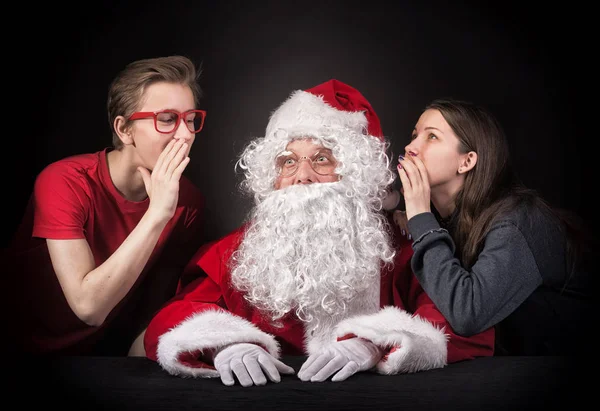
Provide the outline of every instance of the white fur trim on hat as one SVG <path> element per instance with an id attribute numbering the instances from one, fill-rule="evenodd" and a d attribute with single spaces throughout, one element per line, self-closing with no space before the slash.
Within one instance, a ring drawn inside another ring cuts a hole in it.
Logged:
<path id="1" fill-rule="evenodd" d="M 207 368 L 195 368 L 178 362 L 179 355 L 184 352 L 192 352 L 213 349 L 218 350 L 223 347 L 235 343 L 254 343 L 262 346 L 274 357 L 279 358 L 280 350 L 278 343 L 273 336 L 262 331 L 249 321 L 225 311 L 210 310 L 193 315 L 160 337 L 157 348 L 157 361 L 169 373 L 175 375 L 198 377 L 219 377 L 218 371 Z"/>
<path id="2" fill-rule="evenodd" d="M 412 315 L 396 307 L 389 306 L 372 315 L 365 315 L 346 319 L 337 326 L 336 331 L 338 338 L 352 334 L 371 341 L 377 345 L 387 350 L 391 349 L 390 353 L 376 365 L 376 370 L 383 374 L 412 373 L 420 371 L 444 367 L 447 363 L 447 347 L 448 335 L 429 322 L 416 315 Z"/>
<path id="3" fill-rule="evenodd" d="M 364 113 L 359 111 L 355 112 L 345 111 L 338 110 L 325 102 L 322 96 L 318 96 L 302 90 L 297 90 L 291 94 L 289 98 L 276 109 L 271 116 L 266 131 L 266 138 L 274 138 L 276 132 L 281 129 L 286 131 L 288 137 L 299 137 L 303 135 L 314 135 L 315 131 L 320 129 L 329 127 L 336 128 L 347 128 L 359 133 L 364 133 L 368 124 L 367 119 Z"/>

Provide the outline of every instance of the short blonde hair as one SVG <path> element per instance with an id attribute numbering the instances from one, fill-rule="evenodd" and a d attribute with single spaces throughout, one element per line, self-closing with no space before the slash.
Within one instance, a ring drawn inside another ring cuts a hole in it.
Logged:
<path id="1" fill-rule="evenodd" d="M 172 56 L 144 59 L 132 62 L 123 69 L 112 82 L 109 89 L 107 103 L 108 120 L 112 133 L 112 143 L 115 149 L 120 149 L 123 144 L 113 127 L 115 119 L 120 115 L 127 118 L 137 110 L 148 87 L 156 82 L 165 82 L 189 86 L 193 94 L 196 106 L 202 94 L 198 81 L 201 72 L 201 68 L 197 69 L 193 62 L 187 57 L 174 55 Z"/>

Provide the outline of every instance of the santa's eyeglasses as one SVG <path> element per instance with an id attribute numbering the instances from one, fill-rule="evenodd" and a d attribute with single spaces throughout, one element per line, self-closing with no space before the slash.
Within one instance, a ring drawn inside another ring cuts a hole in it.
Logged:
<path id="1" fill-rule="evenodd" d="M 310 157 L 306 156 L 300 156 L 294 152 L 287 149 L 276 156 L 276 165 L 278 172 L 281 177 L 289 177 L 293 175 L 297 172 L 301 162 L 305 160 L 308 161 L 312 168 L 317 174 L 325 176 L 334 174 L 336 169 L 337 163 L 330 150 L 322 148 Z"/>

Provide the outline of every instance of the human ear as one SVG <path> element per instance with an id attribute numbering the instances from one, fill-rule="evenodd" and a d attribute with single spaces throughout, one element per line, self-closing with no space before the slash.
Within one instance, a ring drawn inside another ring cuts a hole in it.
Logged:
<path id="1" fill-rule="evenodd" d="M 129 145 L 133 144 L 133 139 L 132 130 L 130 126 L 128 126 L 125 117 L 121 116 L 117 116 L 114 121 L 113 126 L 115 131 L 124 145 Z"/>
<path id="2" fill-rule="evenodd" d="M 469 171 L 474 168 L 477 162 L 478 158 L 477 152 L 471 151 L 464 155 L 461 161 L 458 169 L 458 173 L 461 174 L 465 173 Z"/>

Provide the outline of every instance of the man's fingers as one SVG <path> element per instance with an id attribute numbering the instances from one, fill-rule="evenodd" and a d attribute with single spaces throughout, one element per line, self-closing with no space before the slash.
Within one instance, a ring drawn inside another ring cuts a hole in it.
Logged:
<path id="1" fill-rule="evenodd" d="M 350 361 L 337 373 L 332 377 L 332 382 L 337 382 L 342 381 L 355 374 L 360 368 L 356 362 L 354 361 Z"/>
<path id="2" fill-rule="evenodd" d="M 179 140 L 172 139 L 167 146 L 160 155 L 156 165 L 154 169 L 153 169 L 153 174 L 159 176 L 164 175 L 168 175 L 170 178 L 169 169 L 170 166 L 174 168 L 178 165 L 178 161 L 175 165 L 172 165 L 174 160 L 177 155 L 181 150 L 182 145 L 187 144 Z M 157 174 L 154 174 L 155 170 Z"/>
<path id="3" fill-rule="evenodd" d="M 214 361 L 216 370 L 218 371 L 224 385 L 234 385 L 236 378 L 242 386 L 246 387 L 254 385 L 258 386 L 267 384 L 268 380 L 279 383 L 281 379 L 280 372 L 287 373 L 294 373 L 293 369 L 269 354 L 264 349 L 249 343 L 233 344 L 219 351 L 216 355 Z"/>
<path id="4" fill-rule="evenodd" d="M 181 162 L 175 169 L 172 175 L 172 178 L 177 179 L 175 180 L 179 181 L 183 172 L 189 163 L 190 161 L 190 157 L 185 157 Z"/>
<path id="5" fill-rule="evenodd" d="M 178 140 L 172 139 L 171 139 L 161 153 L 158 158 L 153 170 L 160 170 L 163 166 L 165 159 L 166 156 L 170 153 L 174 146 L 177 141 Z"/>
<path id="6" fill-rule="evenodd" d="M 264 372 L 271 382 L 280 382 L 281 378 L 278 370 L 272 359 L 272 357 L 264 355 L 258 355 L 258 362 L 264 371 Z"/>
<path id="7" fill-rule="evenodd" d="M 295 374 L 295 370 L 290 366 L 289 366 L 281 361 L 276 359 L 274 359 L 274 363 L 279 373 L 286 374 Z"/>
<path id="8" fill-rule="evenodd" d="M 235 381 L 230 367 L 229 364 L 225 364 L 216 369 L 218 370 L 219 372 L 221 380 L 224 385 L 230 386 L 234 385 Z"/>
<path id="9" fill-rule="evenodd" d="M 249 355 L 243 356 L 243 363 L 253 383 L 258 386 L 267 384 L 267 380 L 264 374 L 263 370 L 256 357 Z"/>
<path id="10" fill-rule="evenodd" d="M 241 359 L 237 358 L 232 360 L 230 364 L 231 368 L 233 372 L 236 376 L 241 385 L 245 387 L 250 386 L 254 383 L 248 372 L 245 365 Z"/>
<path id="11" fill-rule="evenodd" d="M 173 153 L 173 155 L 169 162 L 166 165 L 165 173 L 166 177 L 171 178 L 174 174 L 176 170 L 186 158 L 189 162 L 189 157 L 186 157 L 187 147 L 188 147 L 187 143 L 182 143 Z"/>
<path id="12" fill-rule="evenodd" d="M 258 355 L 258 362 L 262 368 L 262 369 L 271 382 L 276 382 L 276 383 L 281 381 L 280 371 L 277 362 L 278 362 L 275 358 L 268 355 Z M 288 367 L 285 364 L 281 363 L 284 367 Z"/>
<path id="13" fill-rule="evenodd" d="M 298 376 L 301 380 L 306 381 L 311 380 L 314 375 L 318 372 L 331 360 L 332 356 L 328 353 L 325 353 L 315 357 L 313 361 L 306 365 L 306 367 L 303 365 L 304 370 L 301 370 L 298 374 Z"/>
<path id="14" fill-rule="evenodd" d="M 310 380 L 312 382 L 321 382 L 326 380 L 332 375 L 343 367 L 347 363 L 347 359 L 339 355 L 337 355 L 324 365 Z"/>
<path id="15" fill-rule="evenodd" d="M 314 362 L 315 362 L 318 356 L 316 355 L 312 355 L 308 357 L 308 358 L 303 364 L 300 369 L 298 373 L 298 377 L 299 376 L 304 373 L 305 370 L 309 368 L 312 364 Z"/>

